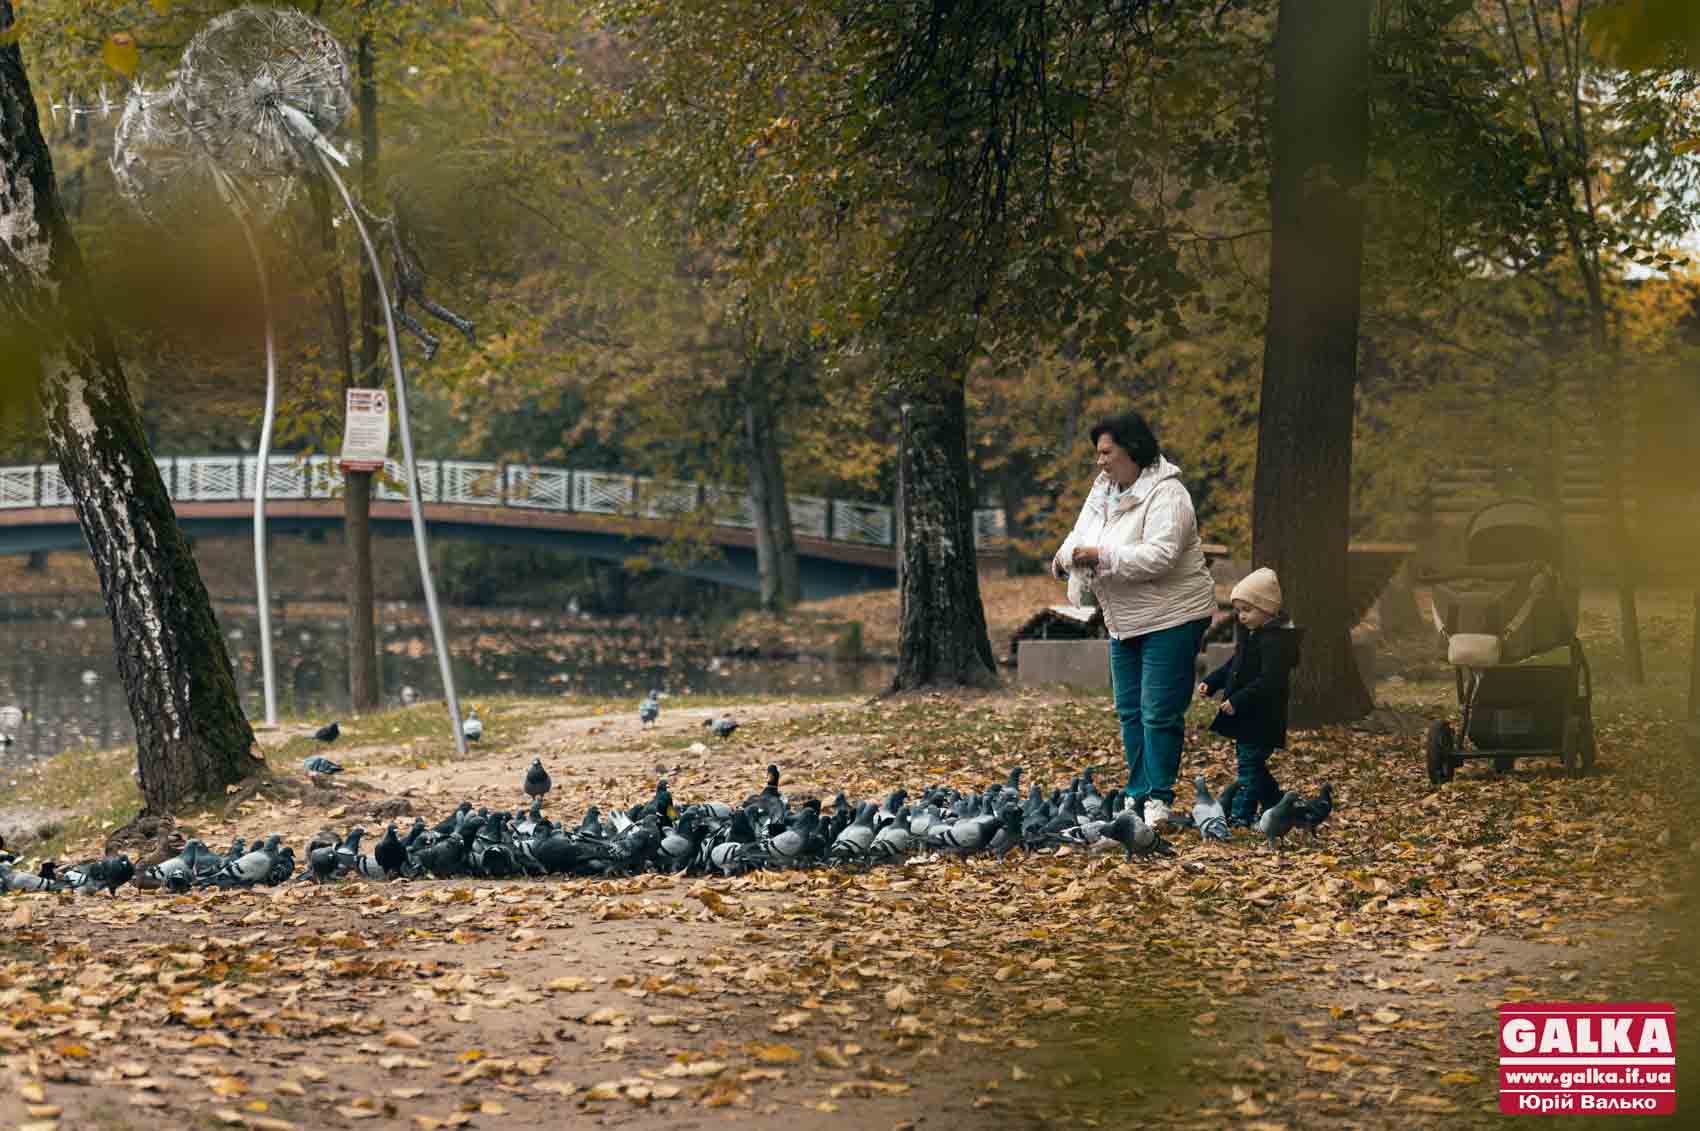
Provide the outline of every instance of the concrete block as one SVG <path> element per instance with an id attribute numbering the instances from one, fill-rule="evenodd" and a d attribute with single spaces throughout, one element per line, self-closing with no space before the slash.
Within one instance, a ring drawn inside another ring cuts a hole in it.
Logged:
<path id="1" fill-rule="evenodd" d="M 1024 686 L 1063 684 L 1083 689 L 1108 689 L 1111 685 L 1108 656 L 1108 639 L 1082 640 L 1021 640 L 1017 647 L 1017 683 Z"/>

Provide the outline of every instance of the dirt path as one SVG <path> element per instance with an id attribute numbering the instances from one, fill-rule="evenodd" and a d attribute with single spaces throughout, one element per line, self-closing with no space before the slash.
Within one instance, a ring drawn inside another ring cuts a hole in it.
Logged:
<path id="1" fill-rule="evenodd" d="M 1662 844 L 1627 772 L 1604 790 L 1536 774 L 1474 775 L 1429 793 L 1403 734 L 1378 735 L 1331 732 L 1302 740 L 1277 771 L 1308 791 L 1324 778 L 1338 783 L 1342 804 L 1326 841 L 1277 855 L 1246 839 L 1227 847 L 1177 837 L 1175 857 L 1130 861 L 1059 854 L 705 880 L 658 876 L 602 881 L 344 883 L 162 898 L 126 890 L 117 897 L 13 896 L 0 903 L 0 1045 L 12 1086 L 0 1091 L 0 1124 L 59 1128 L 556 1126 L 573 1121 L 636 1127 L 851 1127 L 1176 1125 L 1449 1127 L 1492 1116 L 1492 1006 L 1515 997 L 1577 993 L 1587 980 L 1580 944 L 1595 924 L 1637 915 L 1685 842 Z M 1109 758 L 1115 731 L 1101 702 L 1011 695 L 882 703 L 784 703 L 736 707 L 744 727 L 727 743 L 705 738 L 706 707 L 667 709 L 659 727 L 641 728 L 632 712 L 539 711 L 518 735 L 493 723 L 490 743 L 465 761 L 352 728 L 335 787 L 264 790 L 194 831 L 216 845 L 274 827 L 296 846 L 322 826 L 341 830 L 388 802 L 436 819 L 460 800 L 514 806 L 524 765 L 541 755 L 557 781 L 548 811 L 572 818 L 589 802 L 646 797 L 662 772 L 679 798 L 744 796 L 776 761 L 793 796 L 844 789 L 863 797 L 894 781 L 983 785 L 1016 761 L 1047 783 Z M 1206 766 L 1216 752 L 1199 740 L 1193 757 Z"/>

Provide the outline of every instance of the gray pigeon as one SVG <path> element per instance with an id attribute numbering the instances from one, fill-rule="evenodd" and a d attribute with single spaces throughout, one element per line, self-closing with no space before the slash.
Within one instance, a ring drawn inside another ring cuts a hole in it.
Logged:
<path id="1" fill-rule="evenodd" d="M 552 787 L 552 780 L 542 765 L 540 758 L 534 758 L 525 775 L 523 786 L 525 794 L 534 798 L 540 798 L 548 793 Z"/>
<path id="2" fill-rule="evenodd" d="M 737 721 L 729 717 L 714 717 L 703 721 L 703 726 L 710 728 L 712 733 L 718 738 L 724 739 L 729 737 L 739 726 Z"/>
<path id="3" fill-rule="evenodd" d="M 910 832 L 910 816 L 908 808 L 904 807 L 899 813 L 896 820 L 880 829 L 869 847 L 868 854 L 871 858 L 892 861 L 902 860 L 908 854 L 913 838 Z"/>
<path id="4" fill-rule="evenodd" d="M 876 836 L 873 822 L 876 808 L 871 802 L 864 802 L 858 809 L 855 819 L 841 831 L 830 846 L 828 852 L 829 858 L 836 861 L 864 861 Z"/>
<path id="5" fill-rule="evenodd" d="M 1144 821 L 1131 805 L 1120 811 L 1115 819 L 1104 826 L 1100 833 L 1106 839 L 1122 845 L 1129 860 L 1135 855 L 1145 857 L 1155 853 L 1172 854 L 1172 850 L 1155 829 Z"/>
<path id="6" fill-rule="evenodd" d="M 107 890 L 109 894 L 115 894 L 118 888 L 132 879 L 135 871 L 132 863 L 124 853 L 76 865 L 64 871 L 63 880 L 72 888 L 82 894 L 92 894 L 102 889 Z"/>
<path id="7" fill-rule="evenodd" d="M 657 691 L 652 689 L 641 703 L 639 707 L 640 725 L 646 726 L 657 721 L 660 711 L 660 705 Z"/>
<path id="8" fill-rule="evenodd" d="M 343 771 L 343 767 L 323 755 L 314 755 L 303 759 L 303 767 L 311 775 L 316 776 L 337 774 Z"/>
<path id="9" fill-rule="evenodd" d="M 1300 796 L 1295 791 L 1287 791 L 1275 806 L 1264 811 L 1257 823 L 1257 829 L 1265 835 L 1271 848 L 1284 848 L 1284 837 L 1292 828 L 1296 822 L 1295 810 Z"/>
<path id="10" fill-rule="evenodd" d="M 1192 811 L 1192 818 L 1203 839 L 1231 840 L 1227 824 L 1226 813 L 1220 800 L 1212 797 L 1206 778 L 1201 774 L 1194 778 L 1196 798 Z"/>
<path id="11" fill-rule="evenodd" d="M 1332 783 L 1325 783 L 1321 788 L 1319 795 L 1315 800 L 1301 799 L 1295 807 L 1294 821 L 1297 825 L 1306 829 L 1314 841 L 1317 837 L 1320 827 L 1331 814 L 1333 806 Z"/>

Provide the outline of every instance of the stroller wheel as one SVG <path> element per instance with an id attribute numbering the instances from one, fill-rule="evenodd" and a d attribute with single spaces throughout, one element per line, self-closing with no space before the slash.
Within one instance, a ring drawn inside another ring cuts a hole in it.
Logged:
<path id="1" fill-rule="evenodd" d="M 1564 730 L 1564 743 L 1562 751 L 1562 763 L 1566 772 L 1571 776 L 1581 776 L 1593 762 L 1585 748 L 1587 738 L 1584 720 L 1579 714 L 1567 720 Z"/>
<path id="2" fill-rule="evenodd" d="M 1425 748 L 1428 776 L 1432 784 L 1441 784 L 1452 779 L 1455 768 L 1454 755 L 1457 747 L 1452 726 L 1447 721 L 1434 721 L 1428 729 Z"/>

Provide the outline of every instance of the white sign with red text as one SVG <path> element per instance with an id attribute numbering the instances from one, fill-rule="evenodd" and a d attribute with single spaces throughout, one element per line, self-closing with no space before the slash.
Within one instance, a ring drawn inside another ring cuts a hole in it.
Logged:
<path id="1" fill-rule="evenodd" d="M 1674 1007 L 1667 1003 L 1506 1003 L 1499 1007 L 1500 1111 L 1507 1114 L 1554 1114 L 1575 1113 L 1674 1114 L 1676 1108 L 1675 1075 Z"/>
<path id="2" fill-rule="evenodd" d="M 373 389 L 349 388 L 347 392 L 345 426 L 340 462 L 344 471 L 379 471 L 385 464 L 389 439 L 389 408 L 387 392 L 381 388 Z"/>

